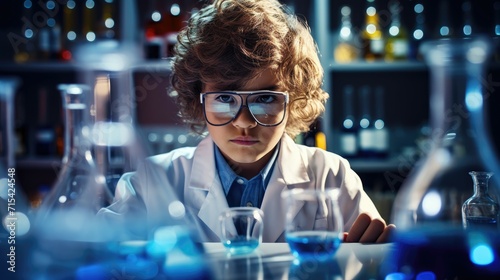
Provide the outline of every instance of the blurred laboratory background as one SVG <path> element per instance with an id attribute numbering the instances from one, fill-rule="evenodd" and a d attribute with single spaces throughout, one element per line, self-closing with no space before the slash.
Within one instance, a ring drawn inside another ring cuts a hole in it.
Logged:
<path id="1" fill-rule="evenodd" d="M 487 123 L 496 150 L 500 149 L 500 119 L 496 113 L 500 108 L 500 1 L 442 0 L 317 0 L 313 1 L 285 0 L 285 4 L 308 23 L 317 42 L 325 72 L 324 85 L 330 96 L 324 116 L 311 127 L 311 132 L 297 138 L 298 142 L 323 148 L 346 157 L 364 182 L 365 188 L 385 218 L 389 219 L 393 200 L 401 185 L 417 161 L 428 152 L 428 144 L 431 134 L 429 123 L 429 68 L 423 59 L 420 46 L 427 41 L 436 39 L 486 37 L 492 42 L 493 49 L 483 81 L 485 92 Z M 0 76 L 18 77 L 19 81 L 14 97 L 13 141 L 17 179 L 33 205 L 38 203 L 41 196 L 52 187 L 60 170 L 64 149 L 64 110 L 59 89 L 60 84 L 81 83 L 81 65 L 75 61 L 75 49 L 82 44 L 96 44 L 107 41 L 119 43 L 126 39 L 136 42 L 140 47 L 131 57 L 136 57 L 130 86 L 134 95 L 132 108 L 136 131 L 144 142 L 147 155 L 167 152 L 178 147 L 196 144 L 199 140 L 178 119 L 175 105 L 168 96 L 169 78 L 170 71 L 168 61 L 176 41 L 176 35 L 191 15 L 197 12 L 209 0 L 161 0 L 133 1 L 133 10 L 122 9 L 121 5 L 129 1 L 109 0 L 20 0 L 16 1 L 1 1 L 0 36 Z M 126 25 L 130 17 L 135 19 L 133 26 Z"/>

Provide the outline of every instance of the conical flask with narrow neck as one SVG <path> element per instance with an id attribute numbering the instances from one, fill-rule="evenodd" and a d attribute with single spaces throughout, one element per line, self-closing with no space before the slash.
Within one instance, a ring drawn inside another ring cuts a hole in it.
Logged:
<path id="1" fill-rule="evenodd" d="M 109 205 L 113 198 L 107 187 L 103 177 L 98 171 L 95 165 L 91 149 L 92 145 L 90 137 L 91 130 L 88 92 L 88 87 L 84 85 L 70 84 L 60 86 L 65 114 L 65 146 L 62 167 L 55 183 L 46 198 L 41 205 L 37 215 L 37 225 L 42 232 L 55 224 L 65 232 L 64 238 L 89 238 L 82 236 L 68 235 L 68 233 L 81 234 L 86 233 L 90 223 L 96 220 L 95 215 L 101 208 Z"/>
<path id="2" fill-rule="evenodd" d="M 496 160 L 489 160 L 496 155 L 494 149 L 489 139 L 485 122 L 483 117 L 488 94 L 485 90 L 484 77 L 491 46 L 489 40 L 479 37 L 467 39 L 450 39 L 434 41 L 425 43 L 423 48 L 430 75 L 430 123 L 432 130 L 424 159 L 415 166 L 403 183 L 395 199 L 392 214 L 392 222 L 399 228 L 393 236 L 397 251 L 389 261 L 392 273 L 404 275 L 405 279 L 419 279 L 419 277 L 434 277 L 431 279 L 496 279 L 500 273 L 500 235 L 497 228 L 489 229 L 482 227 L 477 230 L 464 229 L 462 225 L 462 205 L 473 193 L 469 172 L 490 172 L 497 169 Z M 490 193 L 493 198 L 499 198 L 497 182 L 492 181 L 490 185 Z"/>

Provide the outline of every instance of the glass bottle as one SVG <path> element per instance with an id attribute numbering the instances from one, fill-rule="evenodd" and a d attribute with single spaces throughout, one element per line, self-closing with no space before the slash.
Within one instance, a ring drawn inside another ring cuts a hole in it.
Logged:
<path id="1" fill-rule="evenodd" d="M 400 13 L 403 8 L 399 1 L 390 1 L 389 8 L 391 15 L 391 23 L 389 27 L 388 32 L 387 38 L 385 46 L 385 61 L 393 61 L 404 60 L 408 59 L 409 51 L 409 40 L 408 33 L 406 27 L 401 23 Z"/>
<path id="2" fill-rule="evenodd" d="M 494 47 L 493 56 L 495 61 L 500 61 L 500 1 L 496 1 L 493 3 L 494 17 L 494 25 L 492 29 L 493 29 L 491 34 L 492 34 L 493 45 Z"/>
<path id="3" fill-rule="evenodd" d="M 375 6 L 375 0 L 367 0 L 366 3 L 365 20 L 364 29 L 361 34 L 362 48 L 362 57 L 367 61 L 372 61 L 382 59 L 384 55 L 384 39 L 383 34 L 381 28 L 379 24 L 379 15 Z"/>
<path id="4" fill-rule="evenodd" d="M 73 0 L 68 0 L 62 9 L 63 9 L 63 32 L 61 36 L 62 38 L 62 59 L 68 61 L 72 59 L 72 50 L 75 42 L 81 39 L 81 34 L 78 30 L 78 24 L 77 15 L 79 11 L 76 2 Z"/>
<path id="5" fill-rule="evenodd" d="M 60 23 L 58 18 L 59 17 L 55 16 L 48 19 L 47 24 L 49 27 L 49 60 L 58 60 L 62 59 L 62 47 L 61 32 L 62 34 Z M 58 12 L 58 8 L 55 7 L 57 6 L 49 3 L 53 1 L 49 1 L 47 4 L 48 9 L 50 6 L 51 14 Z"/>
<path id="6" fill-rule="evenodd" d="M 372 91 L 370 86 L 366 85 L 360 88 L 360 108 L 361 106 L 360 114 L 358 136 L 359 151 L 359 156 L 363 158 L 371 158 L 375 156 L 375 131 L 371 109 L 371 101 Z"/>
<path id="7" fill-rule="evenodd" d="M 95 41 L 96 39 L 95 26 L 95 9 L 95 1 L 93 0 L 88 0 L 86 1 L 85 2 L 85 7 L 81 7 L 83 8 L 82 33 L 82 35 L 86 41 L 91 42 Z"/>
<path id="8" fill-rule="evenodd" d="M 439 14 L 440 14 L 439 18 L 438 31 L 437 29 L 436 39 L 441 39 L 452 38 L 454 35 L 454 29 L 452 26 L 450 14 L 450 4 L 448 0 L 442 0 L 439 4 Z"/>
<path id="9" fill-rule="evenodd" d="M 412 37 L 410 41 L 409 56 L 410 59 L 419 61 L 423 59 L 420 48 L 422 42 L 426 41 L 427 37 L 426 19 L 424 13 L 424 6 L 421 2 L 414 5 L 415 20 L 415 24 L 412 33 Z"/>
<path id="10" fill-rule="evenodd" d="M 465 1 L 462 3 L 463 21 L 462 29 L 463 37 L 465 38 L 470 37 L 475 33 L 477 33 L 477 29 L 476 31 L 473 21 L 472 8 L 471 2 L 469 1 Z"/>
<path id="11" fill-rule="evenodd" d="M 304 145 L 312 147 L 317 147 L 322 149 L 325 150 L 327 149 L 326 144 L 326 135 L 324 132 L 322 124 L 321 119 L 317 119 L 316 121 L 311 124 L 310 129 L 307 133 L 304 134 L 303 143 Z"/>
<path id="12" fill-rule="evenodd" d="M 36 52 L 35 47 L 34 38 L 36 34 L 35 26 L 32 24 L 27 24 L 23 29 L 23 34 L 19 35 L 13 32 L 9 33 L 7 36 L 11 44 L 14 48 L 15 53 L 14 56 L 14 61 L 18 63 L 22 63 L 30 61 L 35 60 L 36 56 Z M 33 2 L 30 0 L 25 0 L 23 3 L 23 19 L 33 19 Z"/>
<path id="13" fill-rule="evenodd" d="M 474 192 L 473 196 L 466 200 L 462 206 L 462 216 L 464 229 L 480 229 L 485 226 L 490 227 L 497 228 L 497 224 L 499 211 L 499 204 L 488 194 L 488 186 L 489 180 L 493 173 L 489 172 L 482 172 L 473 171 L 469 172 L 473 180 Z"/>
<path id="14" fill-rule="evenodd" d="M 357 122 L 354 116 L 354 89 L 352 85 L 346 85 L 343 90 L 343 102 L 344 118 L 342 123 L 342 127 L 339 141 L 340 147 L 340 153 L 343 157 L 350 158 L 355 158 L 358 154 L 358 137 L 357 133 L 358 127 Z"/>
<path id="15" fill-rule="evenodd" d="M 462 205 L 470 195 L 469 172 L 477 170 L 488 172 L 498 172 L 498 162 L 485 126 L 484 113 L 484 104 L 488 96 L 483 88 L 484 72 L 491 46 L 489 39 L 479 38 L 439 40 L 424 44 L 424 54 L 430 70 L 430 122 L 432 130 L 431 139 L 427 154 L 424 159 L 415 166 L 403 183 L 393 204 L 392 221 L 399 228 L 392 240 L 396 243 L 396 253 L 388 262 L 392 262 L 390 272 L 418 278 L 421 273 L 431 273 L 434 279 L 490 279 L 500 274 L 500 261 L 498 254 L 500 237 L 498 230 L 463 231 L 461 210 Z M 491 195 L 498 197 L 498 181 L 492 181 Z"/>
<path id="16" fill-rule="evenodd" d="M 101 4 L 101 14 L 97 30 L 99 31 L 97 37 L 100 38 L 113 39 L 116 35 L 115 28 L 116 28 L 115 24 L 115 20 L 117 20 L 116 15 L 116 3 L 112 0 L 104 0 Z"/>
<path id="17" fill-rule="evenodd" d="M 334 58 L 336 62 L 341 63 L 347 63 L 352 62 L 358 59 L 359 51 L 359 47 L 357 41 L 356 43 L 357 34 L 354 34 L 354 30 L 352 25 L 351 16 L 351 8 L 348 6 L 343 6 L 341 9 L 341 25 L 338 33 L 338 37 L 336 46 L 334 52 Z"/>
<path id="18" fill-rule="evenodd" d="M 38 210 L 36 225 L 41 236 L 46 237 L 68 239 L 73 240 L 98 238 L 98 236 L 88 236 L 89 232 L 98 228 L 92 228 L 91 223 L 99 210 L 112 202 L 112 196 L 106 187 L 103 177 L 99 174 L 94 161 L 91 149 L 92 145 L 90 139 L 90 110 L 88 98 L 89 88 L 84 85 L 72 84 L 68 85 L 64 84 L 59 86 L 62 97 L 65 114 L 65 145 L 61 171 L 58 176 L 55 183 Z M 75 219 L 85 221 L 87 223 L 74 223 Z M 60 229 L 57 233 L 52 232 L 55 226 Z"/>
<path id="19" fill-rule="evenodd" d="M 373 127 L 374 127 L 373 134 L 374 149 L 375 157 L 380 158 L 386 158 L 389 154 L 389 131 L 386 125 L 385 120 L 384 114 L 385 110 L 385 89 L 381 86 L 377 86 L 375 89 L 375 99 L 374 103 L 375 105 Z"/>

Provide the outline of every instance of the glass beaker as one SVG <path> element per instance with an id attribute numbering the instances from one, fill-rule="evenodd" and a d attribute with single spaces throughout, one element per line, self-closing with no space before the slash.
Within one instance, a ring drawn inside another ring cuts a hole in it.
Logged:
<path id="1" fill-rule="evenodd" d="M 263 212 L 259 208 L 253 207 L 232 207 L 223 212 L 219 215 L 219 219 L 221 228 L 221 241 L 230 254 L 247 254 L 253 252 L 262 243 L 263 223 Z"/>
<path id="2" fill-rule="evenodd" d="M 65 115 L 65 145 L 62 166 L 55 183 L 38 210 L 37 219 L 37 228 L 43 236 L 48 235 L 56 239 L 61 238 L 65 240 L 84 240 L 88 241 L 100 237 L 98 226 L 92 224 L 98 211 L 112 202 L 112 195 L 106 186 L 104 178 L 97 170 L 91 150 L 92 144 L 90 138 L 91 129 L 89 99 L 89 89 L 86 85 L 74 84 L 64 84 L 59 86 L 62 98 Z M 52 231 L 54 227 L 61 229 L 57 234 Z M 89 233 L 95 233 L 96 237 Z"/>
<path id="3" fill-rule="evenodd" d="M 430 72 L 430 120 L 432 134 L 426 157 L 416 165 L 404 182 L 394 202 L 392 221 L 399 228 L 393 238 L 397 246 L 396 254 L 389 260 L 392 273 L 398 273 L 409 279 L 423 277 L 430 273 L 436 279 L 447 279 L 477 277 L 483 279 L 497 275 L 500 271 L 500 260 L 498 254 L 500 247 L 498 230 L 463 231 L 461 210 L 462 205 L 472 194 L 470 186 L 469 171 L 479 171 L 490 172 L 497 168 L 496 161 L 485 157 L 484 154 L 494 155 L 494 150 L 488 136 L 483 118 L 485 101 L 488 95 L 483 90 L 483 77 L 487 60 L 490 54 L 490 42 L 484 38 L 478 37 L 469 39 L 451 39 L 428 42 L 424 44 L 423 49 Z M 494 181 L 491 188 L 493 196 L 499 197 L 498 184 Z M 477 257 L 478 252 L 489 257 Z"/>
<path id="4" fill-rule="evenodd" d="M 303 261 L 328 261 L 333 259 L 342 241 L 343 229 L 343 221 L 338 202 L 338 189 L 327 190 L 296 188 L 282 192 L 281 197 L 284 202 L 286 212 L 285 225 L 285 234 L 286 240 L 296 260 Z M 312 229 L 303 226 L 304 219 L 314 219 L 323 221 L 320 225 Z M 309 213 L 316 213 L 315 216 Z"/>

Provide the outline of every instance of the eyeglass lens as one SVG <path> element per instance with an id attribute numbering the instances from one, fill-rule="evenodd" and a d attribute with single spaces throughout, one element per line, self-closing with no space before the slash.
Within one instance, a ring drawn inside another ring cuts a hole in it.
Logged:
<path id="1" fill-rule="evenodd" d="M 259 123 L 265 125 L 275 125 L 280 123 L 284 119 L 285 110 L 286 96 L 282 94 L 272 93 L 262 93 L 246 95 L 242 95 L 231 93 L 207 93 L 204 100 L 206 117 L 208 122 L 214 125 L 220 125 L 229 123 L 235 118 L 243 104 L 243 97 L 246 96 L 246 105 L 254 118 Z"/>

